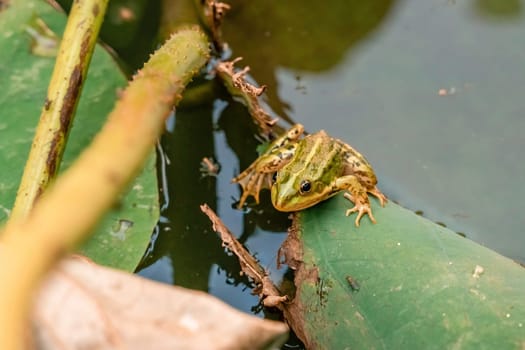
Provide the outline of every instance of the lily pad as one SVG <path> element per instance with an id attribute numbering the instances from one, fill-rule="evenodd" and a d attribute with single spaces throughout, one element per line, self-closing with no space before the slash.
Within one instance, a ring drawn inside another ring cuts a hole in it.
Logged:
<path id="1" fill-rule="evenodd" d="M 45 100 L 47 87 L 54 65 L 54 58 L 35 55 L 31 53 L 31 38 L 27 32 L 27 27 L 37 17 L 60 38 L 67 18 L 43 1 L 12 1 L 8 7 L 0 13 L 0 83 L 4 88 L 0 98 L 0 165 L 0 217 L 0 223 L 5 222 L 10 213 L 38 119 Z M 154 153 L 142 174 L 133 183 L 129 192 L 105 218 L 92 238 L 79 250 L 97 263 L 130 271 L 133 271 L 148 245 L 152 230 L 158 219 L 158 197 Z M 118 97 L 118 90 L 126 85 L 126 79 L 112 58 L 102 47 L 98 46 L 94 53 L 87 78 L 77 110 L 72 130 L 68 142 L 61 170 L 66 169 L 99 130 Z"/>
<path id="2" fill-rule="evenodd" d="M 517 263 L 393 203 L 388 203 L 385 208 L 379 207 L 374 199 L 372 205 L 377 224 L 373 225 L 366 217 L 361 220 L 361 227 L 355 228 L 352 217 L 344 217 L 344 211 L 350 204 L 340 194 L 333 199 L 298 214 L 296 218 L 296 231 L 302 246 L 304 262 L 297 276 L 302 276 L 297 296 L 303 312 L 307 337 L 306 343 L 319 349 L 370 349 L 375 348 L 398 349 L 440 349 L 521 348 L 525 342 L 525 269 Z"/>

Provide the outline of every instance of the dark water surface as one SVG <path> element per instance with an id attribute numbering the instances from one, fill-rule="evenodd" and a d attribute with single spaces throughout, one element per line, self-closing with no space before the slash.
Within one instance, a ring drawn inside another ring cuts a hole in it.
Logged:
<path id="1" fill-rule="evenodd" d="M 511 258 L 525 261 L 525 217 L 521 212 L 525 195 L 525 100 L 522 95 L 525 82 L 525 23 L 522 2 L 517 0 L 434 0 L 362 1 L 334 0 L 322 2 L 304 1 L 236 1 L 226 19 L 224 34 L 234 56 L 242 56 L 256 82 L 269 85 L 265 100 L 283 123 L 301 122 L 311 132 L 321 129 L 346 141 L 366 155 L 379 177 L 380 187 L 387 196 L 407 207 Z M 268 195 L 263 195 L 261 205 L 245 212 L 232 209 L 240 189 L 229 181 L 256 157 L 257 140 L 245 108 L 230 99 L 223 90 L 217 89 L 215 97 L 196 105 L 179 108 L 161 142 L 166 160 L 164 194 L 166 198 L 153 249 L 149 252 L 139 273 L 150 278 L 210 292 L 238 308 L 249 311 L 257 302 L 242 278 L 235 258 L 225 254 L 207 219 L 197 207 L 205 202 L 214 208 L 230 228 L 278 280 L 283 272 L 275 269 L 276 251 L 285 236 L 288 215 L 272 210 Z M 203 157 L 215 157 L 223 168 L 217 177 L 202 177 L 199 167 Z"/>

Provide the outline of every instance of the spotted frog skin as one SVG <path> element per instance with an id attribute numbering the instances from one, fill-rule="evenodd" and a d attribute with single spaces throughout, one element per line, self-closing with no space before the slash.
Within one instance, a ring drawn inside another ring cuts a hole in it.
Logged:
<path id="1" fill-rule="evenodd" d="M 244 171 L 231 181 L 241 185 L 243 192 L 239 202 L 239 208 L 243 206 L 248 196 L 252 195 L 258 204 L 260 190 L 264 188 L 270 188 L 272 203 L 277 210 L 286 212 L 297 211 L 310 207 L 344 190 L 344 197 L 355 205 L 346 211 L 346 217 L 357 211 L 355 225 L 358 226 L 363 215 L 367 213 L 372 223 L 376 222 L 371 210 L 368 193 L 378 198 L 383 207 L 387 201 L 386 196 L 376 187 L 377 179 L 371 166 L 363 156 L 349 145 L 337 139 L 331 137 L 323 130 L 300 139 L 304 131 L 303 125 L 296 124 L 284 135 L 272 142 L 268 150 L 257 159 Z"/>

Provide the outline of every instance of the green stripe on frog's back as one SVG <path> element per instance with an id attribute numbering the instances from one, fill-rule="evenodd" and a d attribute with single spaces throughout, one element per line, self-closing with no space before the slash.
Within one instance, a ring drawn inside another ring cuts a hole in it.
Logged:
<path id="1" fill-rule="evenodd" d="M 307 136 L 299 143 L 292 161 L 286 167 L 286 172 L 289 172 L 294 178 L 295 188 L 298 188 L 301 180 L 319 181 L 326 185 L 330 184 L 334 179 L 343 174 L 344 168 L 344 162 L 341 154 L 342 148 L 341 144 L 330 137 L 323 131 Z"/>
<path id="2" fill-rule="evenodd" d="M 342 143 L 328 136 L 324 131 L 310 135 L 297 142 L 295 152 L 290 162 L 277 172 L 277 177 L 271 192 L 272 202 L 275 208 L 282 211 L 292 211 L 301 210 L 316 204 L 328 198 L 336 193 L 334 183 L 344 173 L 346 164 L 343 155 L 344 151 Z M 310 181 L 310 189 L 305 192 L 300 192 L 302 181 Z"/>

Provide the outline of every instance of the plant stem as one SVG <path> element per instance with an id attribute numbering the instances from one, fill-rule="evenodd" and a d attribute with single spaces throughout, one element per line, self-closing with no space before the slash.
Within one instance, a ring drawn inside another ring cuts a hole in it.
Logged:
<path id="1" fill-rule="evenodd" d="M 0 247 L 0 280 L 5 287 L 0 296 L 0 342 L 3 350 L 21 349 L 24 344 L 24 332 L 28 329 L 27 322 L 33 294 L 46 272 L 63 256 L 89 235 L 99 220 L 113 205 L 120 194 L 139 171 L 164 128 L 165 119 L 179 100 L 184 87 L 206 62 L 209 56 L 208 38 L 197 28 L 187 28 L 175 34 L 158 50 L 135 76 L 109 116 L 106 124 L 91 144 L 74 163 L 35 204 L 27 218 L 11 218 L 4 230 Z"/>
<path id="2" fill-rule="evenodd" d="M 58 172 L 63 153 L 78 101 L 86 76 L 88 68 L 107 6 L 108 0 L 82 0 L 73 2 L 64 34 L 60 46 L 54 69 L 48 89 L 47 95 L 36 131 L 11 215 L 13 217 L 26 217 L 35 202 Z"/>

